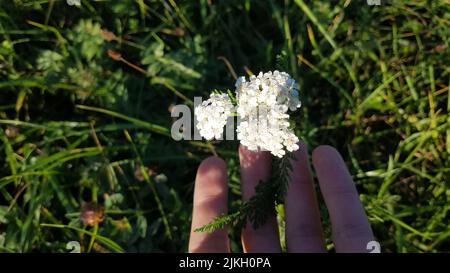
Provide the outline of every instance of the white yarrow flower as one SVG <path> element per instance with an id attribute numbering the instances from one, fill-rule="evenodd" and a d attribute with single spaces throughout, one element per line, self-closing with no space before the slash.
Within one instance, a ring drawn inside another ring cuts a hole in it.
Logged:
<path id="1" fill-rule="evenodd" d="M 230 99 L 227 94 L 211 94 L 209 99 L 203 102 L 195 108 L 195 114 L 197 121 L 197 128 L 199 131 L 201 136 L 208 140 L 217 139 L 222 139 L 223 129 L 227 121 L 228 115 L 230 117 L 233 106 Z"/>
<path id="2" fill-rule="evenodd" d="M 251 76 L 248 81 L 244 77 L 240 77 L 236 82 L 237 112 L 243 121 L 237 126 L 238 138 L 242 144 L 252 151 L 265 150 L 270 151 L 274 156 L 283 157 L 287 151 L 292 152 L 299 149 L 297 143 L 299 140 L 290 127 L 288 110 L 294 111 L 301 106 L 295 81 L 286 72 L 273 71 L 275 72 L 260 73 L 256 76 Z"/>
<path id="3" fill-rule="evenodd" d="M 259 151 L 261 150 L 270 151 L 273 155 L 282 158 L 286 153 L 286 151 L 291 152 L 298 150 L 298 138 L 290 127 L 288 111 L 294 111 L 301 106 L 296 82 L 285 72 L 274 71 L 265 73 L 260 72 L 257 76 L 251 76 L 248 80 L 244 77 L 238 78 L 235 85 L 236 89 L 237 108 L 236 111 L 239 116 L 241 122 L 237 125 L 237 136 L 241 144 L 245 146 L 252 151 Z M 223 129 L 233 108 L 230 98 L 225 94 L 211 94 L 210 98 L 195 108 L 195 112 L 198 123 L 197 127 L 202 137 L 208 140 L 215 139 L 221 139 L 223 133 Z"/>

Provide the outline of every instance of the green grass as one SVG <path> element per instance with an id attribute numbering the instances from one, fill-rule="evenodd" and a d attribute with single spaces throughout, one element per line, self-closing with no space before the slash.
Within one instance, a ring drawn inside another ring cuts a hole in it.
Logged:
<path id="1" fill-rule="evenodd" d="M 311 146 L 331 143 L 342 153 L 350 168 L 376 235 L 385 252 L 441 252 L 450 250 L 450 89 L 450 2 L 443 0 L 383 1 L 380 7 L 367 6 L 365 1 L 248 0 L 212 1 L 135 0 L 99 1 L 83 0 L 80 8 L 68 6 L 64 0 L 16 0 L 0 2 L 0 252 L 65 252 L 68 241 L 81 241 L 83 251 L 112 252 L 186 252 L 190 223 L 193 183 L 199 162 L 215 152 L 228 162 L 232 211 L 236 211 L 240 199 L 237 142 L 209 143 L 197 141 L 173 141 L 170 136 L 172 119 L 169 112 L 170 105 L 191 104 L 194 96 L 205 96 L 214 89 L 225 91 L 234 87 L 234 74 L 282 69 L 298 80 L 303 107 L 294 116 L 297 134 Z M 80 223 L 81 206 L 87 202 L 99 203 L 104 209 L 104 220 L 93 228 Z M 240 251 L 238 230 L 230 233 L 233 251 Z M 322 205 L 326 234 L 330 233 L 325 209 Z"/>

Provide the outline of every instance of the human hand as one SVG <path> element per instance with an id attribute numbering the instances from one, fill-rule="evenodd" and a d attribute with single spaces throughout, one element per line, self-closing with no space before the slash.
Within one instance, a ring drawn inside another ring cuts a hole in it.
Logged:
<path id="1" fill-rule="evenodd" d="M 332 146 L 320 146 L 312 152 L 312 162 L 318 178 L 321 191 L 330 216 L 333 240 L 336 252 L 368 252 L 367 245 L 374 237 L 368 220 L 349 172 L 340 154 Z M 299 142 L 300 149 L 295 152 L 297 160 L 292 162 L 293 170 L 288 192 L 285 199 L 286 243 L 288 252 L 326 252 L 323 236 L 318 205 L 315 194 L 312 175 L 305 143 Z M 202 162 L 198 169 L 195 184 L 192 223 L 189 245 L 189 252 L 230 252 L 227 228 L 219 229 L 211 233 L 205 232 L 193 232 L 197 228 L 203 226 L 219 216 L 227 213 L 228 193 L 226 163 L 218 157 L 209 157 Z M 239 151 L 241 170 L 241 185 L 243 201 L 247 201 L 254 193 L 254 189 L 259 181 L 269 179 L 271 167 L 271 155 L 267 152 L 251 152 L 241 145 Z M 276 216 L 272 215 L 264 225 L 255 230 L 250 223 L 241 232 L 242 245 L 245 252 L 265 252 L 270 253 L 281 252 L 278 228 Z"/>

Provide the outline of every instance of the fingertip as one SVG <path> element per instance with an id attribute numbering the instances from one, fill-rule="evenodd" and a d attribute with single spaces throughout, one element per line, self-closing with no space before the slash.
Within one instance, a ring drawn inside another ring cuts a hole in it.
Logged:
<path id="1" fill-rule="evenodd" d="M 249 150 L 246 146 L 242 145 L 239 145 L 239 157 L 240 161 L 241 169 L 244 170 L 250 169 L 256 167 L 262 167 L 267 168 L 268 164 L 270 166 L 271 159 L 271 155 L 270 152 L 266 151 L 253 151 Z"/>
<path id="2" fill-rule="evenodd" d="M 299 146 L 298 150 L 295 151 L 294 154 L 296 158 L 297 159 L 303 155 L 308 153 L 308 147 L 306 143 L 302 140 L 299 140 L 297 143 L 298 147 Z"/>
<path id="3" fill-rule="evenodd" d="M 304 141 L 300 140 L 296 144 L 300 147 L 294 153 L 294 157 L 291 161 L 292 167 L 293 167 L 291 175 L 291 179 L 294 183 L 297 179 L 298 181 L 297 177 L 300 172 L 302 176 L 305 174 L 310 174 L 311 169 L 310 168 L 310 162 L 308 152 L 308 147 L 307 145 Z"/>
<path id="4" fill-rule="evenodd" d="M 240 160 L 247 160 L 258 157 L 262 152 L 260 151 L 254 151 L 247 149 L 249 148 L 245 146 L 241 144 L 240 144 L 238 149 L 239 153 Z"/>
<path id="5" fill-rule="evenodd" d="M 300 140 L 296 143 L 299 147 L 299 149 L 294 152 L 294 158 L 291 160 L 293 168 L 291 175 L 291 178 L 292 182 L 296 182 L 298 179 L 297 175 L 298 176 L 308 176 L 308 178 L 311 176 L 310 171 L 311 173 L 310 167 L 308 151 L 308 147 L 306 143 L 304 141 Z"/>
<path id="6" fill-rule="evenodd" d="M 334 147 L 327 145 L 322 145 L 313 150 L 312 156 L 312 161 L 317 174 L 320 185 L 328 188 L 339 189 L 339 188 L 353 186 L 352 178 L 344 160 L 340 153 Z"/>
<path id="7" fill-rule="evenodd" d="M 226 164 L 224 160 L 217 156 L 211 156 L 202 161 L 202 162 L 198 168 L 195 186 L 195 196 L 197 196 L 197 200 L 194 202 L 198 202 L 206 197 L 226 195 L 227 189 L 227 169 Z"/>
<path id="8" fill-rule="evenodd" d="M 239 149 L 239 155 L 241 171 L 241 180 L 244 191 L 248 188 L 251 189 L 250 192 L 252 196 L 253 187 L 254 187 L 262 180 L 267 180 L 270 175 L 271 160 L 271 156 L 269 152 L 265 151 L 253 151 L 249 150 L 246 146 L 240 144 Z"/>
<path id="9" fill-rule="evenodd" d="M 312 154 L 312 158 L 313 164 L 321 163 L 324 160 L 333 159 L 337 158 L 341 159 L 341 157 L 338 151 L 333 147 L 329 145 L 321 145 L 319 146 L 313 150 Z"/>
<path id="10" fill-rule="evenodd" d="M 248 150 L 248 149 L 245 145 L 239 144 L 239 153 L 244 153 L 250 150 Z"/>
<path id="11" fill-rule="evenodd" d="M 327 145 L 321 145 L 317 147 L 313 150 L 313 156 L 318 155 L 324 154 L 337 153 L 337 151 L 333 146 Z"/>
<path id="12" fill-rule="evenodd" d="M 226 165 L 225 161 L 221 158 L 217 156 L 211 156 L 203 160 L 198 168 L 198 172 L 199 174 L 203 174 L 209 172 L 216 172 L 220 173 L 225 172 L 226 174 Z"/>
<path id="13" fill-rule="evenodd" d="M 300 140 L 297 142 L 297 146 L 298 144 L 300 148 L 306 148 L 307 146 L 306 142 L 302 140 Z"/>

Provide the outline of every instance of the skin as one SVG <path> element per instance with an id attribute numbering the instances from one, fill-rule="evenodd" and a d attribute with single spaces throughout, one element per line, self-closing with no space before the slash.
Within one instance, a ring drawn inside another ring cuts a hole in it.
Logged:
<path id="1" fill-rule="evenodd" d="M 340 154 L 333 147 L 324 145 L 316 148 L 312 154 L 312 163 L 317 175 L 320 189 L 329 212 L 332 228 L 332 237 L 336 252 L 369 252 L 366 248 L 368 242 L 374 240 L 373 233 L 350 174 Z M 286 242 L 288 252 L 326 252 L 324 242 L 317 199 L 315 195 L 313 178 L 309 161 L 307 147 L 304 142 L 299 142 L 300 149 L 296 151 L 297 161 L 292 161 L 293 169 L 291 176 L 291 183 L 285 200 Z M 194 232 L 193 230 L 208 223 L 214 218 L 227 212 L 228 192 L 226 163 L 218 157 L 209 157 L 202 162 L 198 169 L 195 183 L 192 224 L 189 245 L 189 252 L 193 253 L 202 252 L 230 252 L 227 228 L 210 232 Z M 239 151 L 243 200 L 248 200 L 254 193 L 254 189 L 258 182 L 270 178 L 271 155 L 267 152 L 251 152 L 241 145 Z M 244 252 L 272 253 L 281 252 L 278 228 L 274 214 L 263 226 L 255 230 L 249 224 L 242 230 L 241 237 Z"/>

